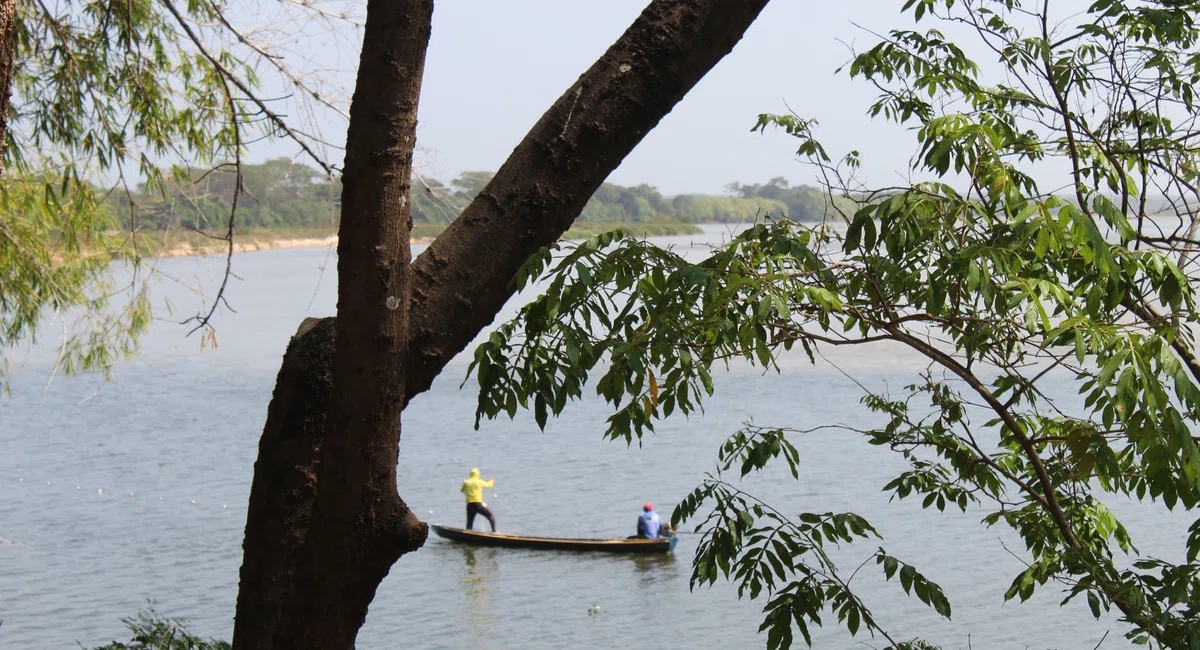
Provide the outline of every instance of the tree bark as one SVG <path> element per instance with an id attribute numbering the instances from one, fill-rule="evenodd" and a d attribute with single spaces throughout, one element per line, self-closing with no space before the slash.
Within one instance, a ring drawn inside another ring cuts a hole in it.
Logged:
<path id="1" fill-rule="evenodd" d="M 413 264 L 413 302 L 406 400 L 428 389 L 443 367 L 488 325 L 515 291 L 510 280 L 535 251 L 556 241 L 568 229 L 597 188 L 657 123 L 735 46 L 769 0 L 662 0 L 651 3 L 621 38 L 574 83 L 539 120 L 480 194 Z"/>
<path id="2" fill-rule="evenodd" d="M 543 116 L 484 190 L 438 240 L 411 266 L 408 239 L 411 227 L 408 199 L 416 110 L 432 0 L 370 0 L 357 85 L 351 109 L 339 243 L 339 318 L 304 321 L 285 354 L 260 444 L 248 512 L 234 636 L 235 650 L 351 649 L 374 592 L 397 558 L 423 544 L 427 530 L 395 492 L 401 410 L 413 396 L 427 389 L 445 364 L 487 325 L 514 292 L 509 280 L 530 255 L 560 238 L 607 175 L 740 38 L 768 0 L 654 0 L 625 33 Z"/>
<path id="3" fill-rule="evenodd" d="M 2 159 L 7 147 L 7 134 L 9 113 L 11 102 L 14 67 L 16 16 L 15 0 L 0 0 L 0 175 L 6 170 Z"/>
<path id="4" fill-rule="evenodd" d="M 332 383 L 331 371 L 335 332 L 334 318 L 304 320 L 287 348 L 269 408 L 256 462 L 248 507 L 233 644 L 235 648 L 270 648 L 284 602 L 292 591 L 297 559 L 308 529 L 317 487 L 317 466 L 323 441 Z"/>

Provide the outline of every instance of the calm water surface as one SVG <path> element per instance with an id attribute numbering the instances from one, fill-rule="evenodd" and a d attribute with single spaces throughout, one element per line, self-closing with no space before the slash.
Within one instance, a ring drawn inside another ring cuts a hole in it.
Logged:
<path id="1" fill-rule="evenodd" d="M 127 639 L 118 621 L 154 598 L 161 612 L 189 618 L 194 634 L 230 639 L 245 511 L 256 447 L 282 351 L 303 316 L 330 314 L 335 304 L 334 258 L 323 248 L 241 254 L 229 300 L 238 313 L 220 315 L 217 350 L 205 349 L 174 322 L 197 304 L 197 287 L 211 294 L 223 262 L 213 258 L 174 259 L 158 263 L 166 279 L 157 293 L 178 306 L 148 335 L 140 361 L 121 365 L 114 383 L 84 377 L 47 383 L 51 361 L 43 348 L 13 358 L 12 396 L 0 399 L 0 537 L 19 543 L 0 546 L 0 649 L 71 648 Z M 642 502 L 651 501 L 665 514 L 711 470 L 719 443 L 745 421 L 804 428 L 828 423 L 870 424 L 857 403 L 862 391 L 830 365 L 791 359 L 779 376 L 740 366 L 723 375 L 703 417 L 670 420 L 638 447 L 601 440 L 607 408 L 595 399 L 574 405 L 542 434 L 526 414 L 473 429 L 474 383 L 459 391 L 468 360 L 460 357 L 405 412 L 399 475 L 401 496 L 431 522 L 463 525 L 459 484 L 473 466 L 497 482 L 486 495 L 504 532 L 616 537 L 631 534 Z M 633 558 L 468 548 L 431 537 L 425 548 L 399 561 L 381 587 L 359 638 L 359 648 L 626 648 L 653 634 L 667 648 L 761 648 L 759 604 L 740 602 L 727 583 L 689 593 L 688 579 L 695 538 L 684 536 L 673 556 Z M 1048 590 L 1026 604 L 1002 603 L 1003 590 L 1021 567 L 1019 543 L 1003 530 L 982 528 L 978 514 L 928 513 L 913 504 L 890 504 L 880 489 L 901 468 L 893 457 L 848 433 L 819 433 L 797 439 L 804 456 L 800 482 L 779 471 L 746 482 L 746 489 L 789 511 L 853 510 L 869 518 L 884 536 L 883 546 L 942 585 L 955 608 L 953 621 L 943 621 L 866 567 L 853 583 L 898 638 L 921 636 L 953 648 L 1095 648 L 1126 648 L 1121 625 L 1092 619 L 1084 603 L 1057 608 L 1061 595 Z M 870 388 L 900 387 L 925 365 L 899 350 L 872 348 L 833 359 Z M 1177 559 L 1189 517 L 1114 503 L 1128 525 L 1138 530 L 1143 551 Z M 817 648 L 868 647 L 832 626 L 814 633 Z M 713 228 L 703 237 L 662 238 L 682 248 L 723 233 Z M 856 565 L 878 546 L 868 543 L 843 555 Z"/>

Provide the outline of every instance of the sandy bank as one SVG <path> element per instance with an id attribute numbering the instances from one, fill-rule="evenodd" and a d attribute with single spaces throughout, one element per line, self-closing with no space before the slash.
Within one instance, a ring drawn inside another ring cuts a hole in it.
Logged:
<path id="1" fill-rule="evenodd" d="M 240 240 L 235 235 L 233 253 L 249 252 L 278 249 L 301 248 L 336 246 L 339 238 L 335 235 L 326 237 L 262 239 L 251 236 L 248 240 Z M 211 245 L 195 246 L 188 242 L 181 242 L 154 253 L 153 257 L 178 257 L 223 254 L 228 251 L 228 243 L 215 241 Z M 429 237 L 411 239 L 411 244 L 427 243 L 434 239 Z"/>

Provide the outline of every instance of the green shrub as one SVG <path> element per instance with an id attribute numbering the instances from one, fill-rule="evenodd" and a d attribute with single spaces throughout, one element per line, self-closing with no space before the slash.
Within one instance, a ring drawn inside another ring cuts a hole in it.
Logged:
<path id="1" fill-rule="evenodd" d="M 213 639 L 205 640 L 187 633 L 184 620 L 161 616 L 151 604 L 146 610 L 139 611 L 135 617 L 122 619 L 122 623 L 133 635 L 127 643 L 114 642 L 95 648 L 95 650 L 231 650 L 231 644 Z"/>

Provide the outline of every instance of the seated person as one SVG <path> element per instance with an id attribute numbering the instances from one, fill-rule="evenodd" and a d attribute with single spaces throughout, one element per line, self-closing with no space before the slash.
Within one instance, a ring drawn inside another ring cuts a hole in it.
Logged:
<path id="1" fill-rule="evenodd" d="M 662 523 L 660 517 L 653 509 L 652 504 L 646 503 L 643 508 L 643 513 L 639 516 L 637 524 L 637 538 L 656 539 L 660 537 L 662 530 Z"/>

